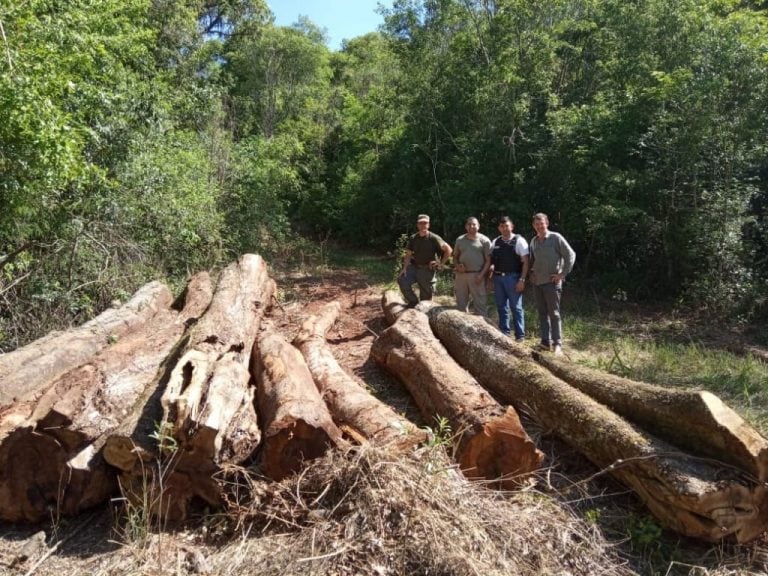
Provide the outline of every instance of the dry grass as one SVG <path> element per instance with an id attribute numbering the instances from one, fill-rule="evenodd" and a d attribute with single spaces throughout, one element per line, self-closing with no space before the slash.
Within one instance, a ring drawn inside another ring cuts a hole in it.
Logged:
<path id="1" fill-rule="evenodd" d="M 451 467 L 446 457 L 437 449 L 425 449 L 413 457 L 397 458 L 383 450 L 365 447 L 348 454 L 333 453 L 308 465 L 301 474 L 276 485 L 256 483 L 245 492 L 240 490 L 227 521 L 232 535 L 239 534 L 209 559 L 214 574 L 336 575 L 433 574 L 457 576 L 482 575 L 585 574 L 623 575 L 632 573 L 593 526 L 577 518 L 552 499 L 531 490 L 503 494 L 467 481 Z"/>

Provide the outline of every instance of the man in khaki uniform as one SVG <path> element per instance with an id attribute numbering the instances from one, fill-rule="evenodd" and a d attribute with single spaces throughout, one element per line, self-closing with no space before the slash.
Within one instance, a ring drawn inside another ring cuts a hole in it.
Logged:
<path id="1" fill-rule="evenodd" d="M 455 268 L 455 280 L 454 289 L 457 307 L 464 312 L 468 311 L 470 296 L 473 304 L 473 313 L 482 317 L 486 316 L 487 293 L 485 279 L 490 266 L 491 243 L 489 238 L 479 232 L 479 223 L 476 217 L 468 217 L 465 223 L 465 234 L 457 238 L 453 252 Z"/>
<path id="2" fill-rule="evenodd" d="M 398 284 L 407 304 L 411 307 L 415 306 L 419 300 L 432 300 L 436 279 L 437 270 L 442 268 L 451 255 L 453 249 L 439 236 L 429 231 L 430 219 L 427 214 L 420 214 L 417 218 L 417 226 L 418 232 L 409 238 L 403 260 L 402 268 L 398 278 Z M 414 283 L 419 285 L 419 293 L 418 298 L 413 289 Z"/>

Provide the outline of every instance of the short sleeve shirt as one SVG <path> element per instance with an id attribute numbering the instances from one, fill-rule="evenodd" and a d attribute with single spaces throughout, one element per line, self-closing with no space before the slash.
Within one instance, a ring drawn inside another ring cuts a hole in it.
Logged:
<path id="1" fill-rule="evenodd" d="M 436 234 L 429 232 L 423 237 L 418 234 L 411 235 L 407 244 L 407 249 L 411 251 L 413 255 L 413 260 L 416 265 L 427 265 L 432 261 L 440 258 L 442 254 L 442 246 L 446 244 L 444 240 Z"/>

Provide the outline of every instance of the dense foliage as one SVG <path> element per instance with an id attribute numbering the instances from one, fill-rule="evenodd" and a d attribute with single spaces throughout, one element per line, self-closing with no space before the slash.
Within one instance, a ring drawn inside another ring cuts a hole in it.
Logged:
<path id="1" fill-rule="evenodd" d="M 494 217 L 508 213 L 528 236 L 533 211 L 549 212 L 554 228 L 565 233 L 579 252 L 578 276 L 598 292 L 636 299 L 668 299 L 720 314 L 737 311 L 745 320 L 768 314 L 768 18 L 761 3 L 730 0 L 395 0 L 380 31 L 347 41 L 340 52 L 328 51 L 322 31 L 304 18 L 289 28 L 274 26 L 263 0 L 31 0 L 2 4 L 0 16 L 0 347 L 8 349 L 53 327 L 91 315 L 151 277 L 182 278 L 189 270 L 213 266 L 236 253 L 253 250 L 285 261 L 329 238 L 382 252 L 412 226 L 416 212 L 433 214 L 433 228 L 452 241 L 470 213 L 479 217 L 484 231 L 492 234 Z"/>

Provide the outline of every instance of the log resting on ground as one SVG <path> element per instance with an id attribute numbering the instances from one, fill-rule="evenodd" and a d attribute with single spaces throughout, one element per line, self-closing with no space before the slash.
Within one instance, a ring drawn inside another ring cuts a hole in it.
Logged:
<path id="1" fill-rule="evenodd" d="M 86 361 L 102 349 L 117 341 L 132 330 L 142 325 L 160 311 L 168 309 L 173 299 L 170 290 L 161 282 L 153 281 L 140 288 L 126 304 L 118 308 L 110 308 L 81 326 L 62 332 L 53 332 L 17 350 L 0 355 L 0 416 L 18 401 L 35 401 L 35 396 L 45 390 L 56 377 Z"/>
<path id="2" fill-rule="evenodd" d="M 248 369 L 251 349 L 263 315 L 274 292 L 274 283 L 269 277 L 264 261 L 257 255 L 246 254 L 221 272 L 210 307 L 195 325 L 174 356 L 175 362 L 169 368 L 170 374 L 145 407 L 135 406 L 134 427 L 122 429 L 108 439 L 103 453 L 108 462 L 124 471 L 120 478 L 125 491 L 139 493 L 153 464 L 164 460 L 163 478 L 151 478 L 156 485 L 164 481 L 164 502 L 153 511 L 172 521 L 185 519 L 191 499 L 197 496 L 213 506 L 220 504 L 221 491 L 213 476 L 224 463 L 240 464 L 253 455 L 261 438 L 253 402 L 254 391 Z M 163 439 L 159 455 L 154 443 L 148 441 L 151 435 L 159 436 Z M 160 431 L 155 429 L 158 419 L 162 422 Z M 161 393 L 159 405 L 153 403 Z M 150 417 L 159 412 L 160 418 Z"/>
<path id="3" fill-rule="evenodd" d="M 340 429 L 354 437 L 362 437 L 381 446 L 386 445 L 397 450 L 406 450 L 424 442 L 427 434 L 405 418 L 399 415 L 390 407 L 373 396 L 354 378 L 345 372 L 331 352 L 326 340 L 326 335 L 335 322 L 341 310 L 340 302 L 334 301 L 322 307 L 316 315 L 311 315 L 305 319 L 293 343 L 302 353 L 312 376 L 335 422 Z"/>
<path id="4" fill-rule="evenodd" d="M 653 514 L 667 526 L 683 534 L 713 542 L 733 534 L 741 543 L 754 539 L 768 528 L 768 495 L 765 485 L 731 467 L 719 466 L 707 460 L 690 456 L 640 430 L 588 396 L 572 387 L 532 361 L 516 358 L 511 340 L 479 318 L 441 307 L 434 307 L 428 311 L 432 328 L 453 356 L 475 376 L 480 383 L 502 400 L 526 407 L 539 421 L 601 468 L 635 491 Z"/>
<path id="5" fill-rule="evenodd" d="M 86 362 L 60 375 L 37 400 L 16 404 L 14 418 L 0 418 L 0 520 L 33 522 L 48 519 L 53 515 L 71 514 L 104 501 L 115 491 L 115 471 L 107 466 L 100 452 L 105 436 L 119 425 L 133 403 L 158 376 L 159 367 L 185 331 L 187 323 L 202 314 L 210 299 L 210 279 L 205 272 L 192 279 L 187 289 L 184 309 L 180 313 L 163 308 L 143 325 L 134 329 L 110 347 L 104 349 Z M 24 422 L 17 422 L 22 406 L 27 414 Z"/>
<path id="6" fill-rule="evenodd" d="M 408 307 L 405 303 L 400 293 L 393 290 L 387 290 L 382 294 L 381 306 L 384 314 L 385 320 L 389 326 L 395 323 L 397 319 Z"/>
<path id="7" fill-rule="evenodd" d="M 345 446 L 341 432 L 334 423 L 326 405 L 323 401 L 301 353 L 267 324 L 253 349 L 253 360 L 254 374 L 257 380 L 257 402 L 264 429 L 264 436 L 259 458 L 263 474 L 275 480 L 279 480 L 299 470 L 304 462 L 322 456 L 329 448 Z"/>
<path id="8" fill-rule="evenodd" d="M 456 458 L 466 477 L 499 481 L 501 487 L 512 488 L 519 484 L 522 477 L 538 468 L 544 456 L 525 432 L 513 407 L 504 408 L 479 385 L 474 377 L 456 363 L 431 331 L 427 316 L 419 310 L 406 310 L 401 312 L 395 323 L 384 331 L 371 347 L 371 356 L 401 380 L 414 398 L 425 419 L 431 422 L 437 416 L 445 417 L 456 435 Z"/>
<path id="9" fill-rule="evenodd" d="M 768 480 L 768 441 L 715 395 L 705 391 L 673 390 L 623 378 L 576 364 L 552 355 L 535 352 L 532 357 L 553 374 L 611 409 L 621 416 L 669 442 L 694 454 L 711 457 L 737 467 L 755 476 L 761 482 Z"/>

